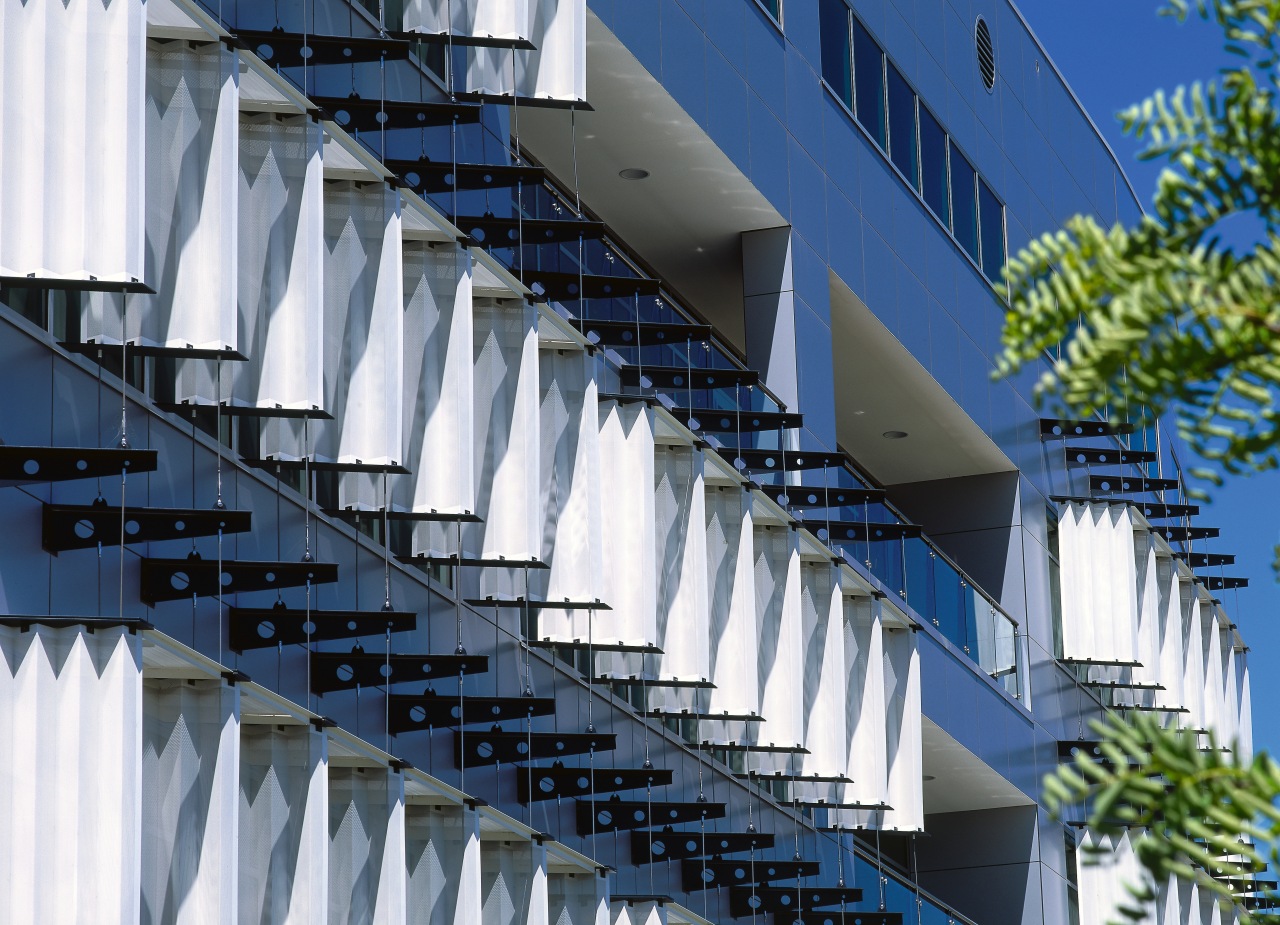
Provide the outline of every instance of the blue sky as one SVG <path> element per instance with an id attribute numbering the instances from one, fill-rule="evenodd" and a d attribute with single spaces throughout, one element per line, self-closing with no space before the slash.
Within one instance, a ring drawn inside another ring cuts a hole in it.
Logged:
<path id="1" fill-rule="evenodd" d="M 1196 20 L 1181 24 L 1157 14 L 1158 0 L 1015 0 L 1045 48 L 1111 145 L 1140 197 L 1149 202 L 1160 167 L 1136 160 L 1137 144 L 1123 135 L 1114 114 L 1158 89 L 1171 90 L 1179 85 L 1211 79 L 1225 60 L 1220 33 L 1216 27 Z M 1238 563 L 1226 573 L 1250 578 L 1249 589 L 1223 592 L 1224 603 L 1250 646 L 1255 746 L 1280 753 L 1280 716 L 1269 708 L 1280 696 L 1280 674 L 1267 668 L 1280 654 L 1280 591 L 1271 566 L 1273 546 L 1280 541 L 1280 474 L 1273 472 L 1234 480 L 1214 491 L 1211 505 L 1202 508 L 1199 524 L 1221 527 L 1222 537 L 1209 545 L 1209 551 L 1235 553 Z"/>

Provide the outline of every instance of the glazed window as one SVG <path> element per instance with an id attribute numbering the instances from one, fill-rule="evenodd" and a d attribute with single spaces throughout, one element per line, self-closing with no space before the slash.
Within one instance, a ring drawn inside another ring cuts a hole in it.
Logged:
<path id="1" fill-rule="evenodd" d="M 921 193 L 926 203 L 944 224 L 949 224 L 948 194 L 949 186 L 947 164 L 947 137 L 941 126 L 929 110 L 922 103 L 919 107 L 919 140 L 921 175 Z"/>
<path id="2" fill-rule="evenodd" d="M 886 67 L 890 156 L 894 163 L 913 186 L 919 186 L 917 166 L 918 162 L 916 116 L 916 96 L 895 66 L 888 62 Z"/>
<path id="3" fill-rule="evenodd" d="M 884 84 L 884 58 L 882 50 L 858 20 L 853 19 L 853 52 L 855 95 L 855 116 L 882 149 L 887 149 L 886 139 Z"/>
<path id="4" fill-rule="evenodd" d="M 978 179 L 978 200 L 981 244 L 982 269 L 987 278 L 993 282 L 1000 282 L 1005 259 L 1004 208 L 983 178 Z"/>
<path id="5" fill-rule="evenodd" d="M 976 171 L 952 142 L 949 153 L 952 205 L 952 231 L 958 243 L 975 261 L 979 260 L 976 191 Z"/>
<path id="6" fill-rule="evenodd" d="M 821 0 L 819 12 L 820 16 L 821 50 L 823 78 L 828 85 L 852 112 L 853 106 L 850 43 L 850 18 L 849 9 L 843 0 Z"/>

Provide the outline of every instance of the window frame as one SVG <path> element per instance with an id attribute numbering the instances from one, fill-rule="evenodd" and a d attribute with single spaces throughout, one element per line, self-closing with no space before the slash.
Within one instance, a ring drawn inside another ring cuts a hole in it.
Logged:
<path id="1" fill-rule="evenodd" d="M 776 0 L 778 8 L 778 12 L 776 17 L 764 0 L 755 0 L 756 5 L 767 17 L 780 32 L 784 31 L 783 20 L 784 22 L 784 14 L 785 0 Z"/>

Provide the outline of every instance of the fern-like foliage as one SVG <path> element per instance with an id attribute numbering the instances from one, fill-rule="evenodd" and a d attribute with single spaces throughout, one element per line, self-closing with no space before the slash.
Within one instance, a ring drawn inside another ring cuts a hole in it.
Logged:
<path id="1" fill-rule="evenodd" d="M 1049 353 L 1059 356 L 1037 386 L 1037 396 L 1075 415 L 1119 407 L 1147 420 L 1174 411 L 1180 431 L 1193 449 L 1218 466 L 1198 473 L 1216 481 L 1218 472 L 1270 469 L 1280 464 L 1280 203 L 1280 75 L 1280 0 L 1171 0 L 1162 12 L 1179 18 L 1194 14 L 1217 23 L 1238 63 L 1209 82 L 1154 95 L 1120 115 L 1125 131 L 1147 143 L 1140 157 L 1165 162 L 1150 213 L 1134 226 L 1105 228 L 1090 216 L 1076 216 L 1061 230 L 1041 236 L 1010 260 L 1006 270 L 1011 296 L 998 375 L 1007 375 Z M 1246 214 L 1258 226 L 1258 244 L 1246 251 L 1232 250 L 1218 236 L 1224 221 Z"/>
<path id="2" fill-rule="evenodd" d="M 1222 902 L 1235 905 L 1242 924 L 1275 925 L 1280 919 L 1276 914 L 1248 909 L 1239 899 L 1240 881 L 1276 862 L 1280 839 L 1280 811 L 1274 803 L 1280 792 L 1280 766 L 1263 752 L 1246 761 L 1215 747 L 1204 748 L 1202 734 L 1163 725 L 1152 715 L 1139 715 L 1126 720 L 1115 716 L 1092 724 L 1099 741 L 1100 757 L 1093 757 L 1085 750 L 1044 778 L 1044 804 L 1058 819 L 1066 819 L 1080 806 L 1087 806 L 1088 826 L 1098 834 L 1118 835 L 1127 830 L 1139 833 L 1132 841 L 1134 852 L 1151 879 L 1127 885 L 1133 901 L 1117 910 L 1126 919 L 1137 921 L 1149 914 L 1153 883 L 1164 883 L 1172 876 L 1196 882 Z"/>

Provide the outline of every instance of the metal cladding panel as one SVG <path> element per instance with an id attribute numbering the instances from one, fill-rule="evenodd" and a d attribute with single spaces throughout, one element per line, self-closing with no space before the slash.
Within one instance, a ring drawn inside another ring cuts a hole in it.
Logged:
<path id="1" fill-rule="evenodd" d="M 6 130 L 0 140 L 0 223 L 7 231 L 0 239 L 0 275 L 125 282 L 145 279 L 144 211 L 145 207 L 146 6 L 138 0 L 107 0 L 103 2 L 7 2 L 0 6 L 0 94 L 4 98 Z"/>

